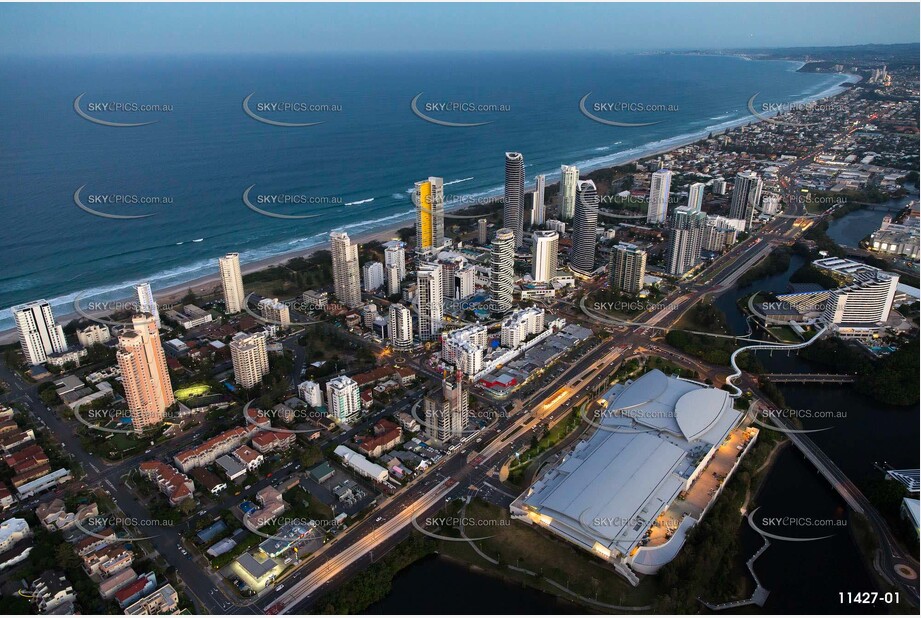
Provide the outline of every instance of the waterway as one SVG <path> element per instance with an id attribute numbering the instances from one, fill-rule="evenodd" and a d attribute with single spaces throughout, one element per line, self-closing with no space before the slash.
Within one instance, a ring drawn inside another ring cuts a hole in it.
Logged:
<path id="1" fill-rule="evenodd" d="M 778 456 L 754 502 L 757 509 L 752 518 L 764 532 L 797 540 L 771 539 L 771 547 L 755 561 L 755 571 L 769 595 L 763 611 L 767 613 L 783 614 L 879 613 L 882 606 L 858 605 L 841 605 L 839 592 L 874 591 L 876 587 L 853 539 L 846 504 L 814 467 L 794 447 L 787 447 Z M 763 538 L 747 525 L 743 529 L 741 543 L 746 556 L 751 556 L 764 544 Z"/>
<path id="2" fill-rule="evenodd" d="M 583 609 L 553 595 L 525 587 L 509 580 L 500 579 L 470 568 L 456 561 L 439 556 L 430 556 L 401 571 L 393 580 L 391 593 L 384 599 L 368 608 L 364 614 L 420 614 L 435 615 L 440 614 L 465 615 L 563 614 L 584 613 Z"/>
<path id="3" fill-rule="evenodd" d="M 856 392 L 851 385 L 779 384 L 788 409 L 810 411 L 799 415 L 805 429 L 823 429 L 809 436 L 857 485 L 881 476 L 876 466 L 889 464 L 896 468 L 918 468 L 919 462 L 917 445 L 921 439 L 917 406 L 887 406 Z M 848 526 L 813 528 L 806 525 L 790 525 L 769 532 L 793 538 L 831 536 L 811 542 L 772 541 L 772 545 L 755 565 L 764 586 L 771 591 L 765 610 L 774 613 L 866 613 L 886 611 L 880 602 L 877 606 L 841 605 L 839 592 L 875 590 L 875 585 Z M 794 448 L 787 448 L 778 458 L 753 504 L 761 507 L 756 519 L 779 517 L 836 520 L 850 517 L 843 501 L 816 469 Z M 793 254 L 788 268 L 783 272 L 754 282 L 749 286 L 728 291 L 716 300 L 734 334 L 748 331 L 745 317 L 736 302 L 756 290 L 787 292 L 790 276 L 806 262 L 802 257 Z M 860 240 L 878 228 L 885 211 L 864 209 L 852 212 L 829 224 L 828 236 L 843 246 L 856 247 Z M 757 357 L 768 372 L 803 373 L 827 371 L 793 354 L 760 352 Z M 742 540 L 748 556 L 763 544 L 761 537 L 747 527 Z M 897 212 L 910 198 L 886 202 L 887 209 Z"/>
<path id="4" fill-rule="evenodd" d="M 885 612 L 884 605 L 842 605 L 839 593 L 877 590 L 876 585 L 859 551 L 850 524 L 850 514 L 842 499 L 797 449 L 788 447 L 781 452 L 752 504 L 758 508 L 756 523 L 775 518 L 793 518 L 785 525 L 763 526 L 769 533 L 796 538 L 829 537 L 807 542 L 773 540 L 770 549 L 756 562 L 756 571 L 770 594 L 763 611 L 773 613 L 848 614 Z M 887 462 L 897 468 L 918 468 L 919 422 L 917 408 L 883 405 L 859 394 L 849 385 L 780 385 L 789 408 L 835 413 L 835 418 L 802 419 L 806 428 L 830 428 L 810 436 L 856 483 L 879 475 L 873 464 Z M 390 596 L 368 609 L 369 614 L 401 613 L 540 614 L 585 613 L 582 609 L 549 595 L 469 569 L 453 561 L 435 557 L 418 562 L 396 576 Z M 795 253 L 786 271 L 757 281 L 749 286 L 730 290 L 716 300 L 733 333 L 747 333 L 746 319 L 735 303 L 755 290 L 786 291 L 790 276 L 806 262 Z M 860 209 L 830 224 L 829 235 L 838 243 L 851 246 L 879 227 L 884 211 Z M 821 371 L 795 355 L 761 353 L 758 358 L 769 371 L 790 373 Z M 744 525 L 741 541 L 746 557 L 754 553 L 763 543 L 762 537 Z M 832 522 L 820 526 L 807 524 L 802 520 Z M 893 203 L 893 210 L 907 202 Z M 710 599 L 717 603 L 731 599 Z"/>
<path id="5" fill-rule="evenodd" d="M 875 205 L 871 208 L 866 208 L 854 211 L 843 217 L 834 220 L 829 223 L 828 236 L 841 246 L 856 248 L 862 239 L 879 228 L 885 215 L 890 214 L 894 215 L 913 199 L 917 199 L 917 196 L 905 196 L 905 197 L 892 200 Z"/>

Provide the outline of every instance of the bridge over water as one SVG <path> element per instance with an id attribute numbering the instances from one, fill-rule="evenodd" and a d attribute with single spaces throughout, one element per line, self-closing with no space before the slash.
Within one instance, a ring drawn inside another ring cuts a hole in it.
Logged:
<path id="1" fill-rule="evenodd" d="M 856 381 L 855 375 L 827 373 L 829 374 L 795 373 L 767 373 L 760 376 L 774 383 L 837 383 L 841 384 L 848 383 L 852 383 Z"/>

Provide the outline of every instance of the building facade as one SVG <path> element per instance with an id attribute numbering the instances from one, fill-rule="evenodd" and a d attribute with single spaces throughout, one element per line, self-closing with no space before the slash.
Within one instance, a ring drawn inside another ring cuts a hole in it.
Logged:
<path id="1" fill-rule="evenodd" d="M 245 389 L 249 389 L 261 382 L 263 377 L 269 372 L 269 366 L 265 333 L 250 334 L 241 332 L 233 336 L 230 344 L 230 348 L 234 372 L 235 381 Z"/>
<path id="2" fill-rule="evenodd" d="M 39 300 L 30 303 L 14 306 L 11 309 L 17 329 L 19 339 L 26 362 L 31 365 L 37 365 L 46 361 L 49 355 L 65 352 L 67 345 L 62 326 L 56 324 L 50 304 L 45 300 Z"/>
<path id="3" fill-rule="evenodd" d="M 175 402 L 166 360 L 155 321 L 150 314 L 138 314 L 132 317 L 132 329 L 124 332 L 119 336 L 116 357 L 122 376 L 122 381 L 135 432 L 141 432 L 150 427 L 158 425 L 164 420 L 166 409 Z"/>
<path id="4" fill-rule="evenodd" d="M 219 272 L 221 280 L 226 313 L 231 314 L 238 313 L 244 310 L 245 295 L 238 253 L 230 253 L 219 259 Z"/>
<path id="5" fill-rule="evenodd" d="M 352 243 L 347 233 L 333 230 L 330 234 L 330 239 L 332 259 L 332 270 L 335 296 L 349 308 L 357 308 L 361 303 L 360 274 L 358 252 L 358 245 Z"/>
<path id="6" fill-rule="evenodd" d="M 597 239 L 597 228 L 599 200 L 594 182 L 590 180 L 579 180 L 577 187 L 577 195 L 572 237 L 572 248 L 570 256 L 570 265 L 573 270 L 579 273 L 588 274 L 594 270 L 595 254 Z"/>

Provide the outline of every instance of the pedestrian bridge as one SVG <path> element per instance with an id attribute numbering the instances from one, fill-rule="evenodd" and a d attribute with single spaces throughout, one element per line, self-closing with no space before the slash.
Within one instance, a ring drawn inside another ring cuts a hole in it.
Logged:
<path id="1" fill-rule="evenodd" d="M 767 373 L 759 376 L 769 380 L 773 383 L 836 383 L 841 384 L 848 383 L 852 383 L 856 381 L 856 376 L 845 374 L 835 374 L 831 373 L 827 374 L 797 373 L 786 374 L 782 373 Z"/>

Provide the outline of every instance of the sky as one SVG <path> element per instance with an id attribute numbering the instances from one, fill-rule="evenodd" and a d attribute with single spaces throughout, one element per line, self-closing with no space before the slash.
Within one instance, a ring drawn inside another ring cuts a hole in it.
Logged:
<path id="1" fill-rule="evenodd" d="M 12 55 L 312 53 L 326 51 L 519 51 L 600 50 L 627 51 L 841 45 L 876 43 L 916 43 L 919 39 L 919 3 L 660 3 L 582 4 L 569 3 L 493 4 L 420 3 L 328 4 L 0 4 L 0 54 Z"/>

